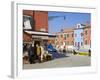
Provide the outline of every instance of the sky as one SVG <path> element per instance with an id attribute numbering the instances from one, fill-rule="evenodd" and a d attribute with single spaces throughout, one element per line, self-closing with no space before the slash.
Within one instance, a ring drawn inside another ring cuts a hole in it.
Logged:
<path id="1" fill-rule="evenodd" d="M 73 27 L 75 27 L 77 23 L 86 24 L 87 22 L 91 22 L 91 14 L 89 13 L 81 13 L 77 12 L 79 13 L 73 12 L 57 12 L 49 11 L 48 14 L 48 19 L 49 17 L 48 21 L 49 31 L 51 33 L 60 32 L 62 28 L 63 29 Z"/>

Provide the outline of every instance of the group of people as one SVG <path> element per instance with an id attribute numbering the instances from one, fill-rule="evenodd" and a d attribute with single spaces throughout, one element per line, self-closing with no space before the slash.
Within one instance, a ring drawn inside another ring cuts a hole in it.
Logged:
<path id="1" fill-rule="evenodd" d="M 52 59 L 52 54 L 49 54 L 47 50 L 45 50 L 46 48 L 45 47 L 47 46 L 45 46 L 41 44 L 42 45 L 38 44 L 33 45 L 35 44 L 24 44 L 23 47 L 23 54 L 24 52 L 23 57 L 23 61 L 26 61 L 23 63 L 28 63 L 29 62 L 31 64 L 37 62 L 41 63 L 42 62 L 45 60 L 47 60 L 47 61 Z"/>
<path id="2" fill-rule="evenodd" d="M 38 44 L 34 45 L 30 44 L 27 44 L 23 46 L 23 51 L 24 55 L 23 53 L 25 59 L 30 60 L 29 61 L 30 64 L 35 63 L 35 60 L 38 60 L 38 62 L 41 62 L 43 58 L 44 50 L 43 46 L 42 46 Z M 27 58 L 25 58 L 25 57 L 26 57 Z"/>

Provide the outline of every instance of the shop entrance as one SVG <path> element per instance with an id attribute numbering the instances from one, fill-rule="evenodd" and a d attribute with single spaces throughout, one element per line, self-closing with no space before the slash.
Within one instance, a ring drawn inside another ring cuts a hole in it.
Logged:
<path id="1" fill-rule="evenodd" d="M 34 41 L 34 46 L 38 45 L 36 44 L 40 45 L 41 41 Z"/>

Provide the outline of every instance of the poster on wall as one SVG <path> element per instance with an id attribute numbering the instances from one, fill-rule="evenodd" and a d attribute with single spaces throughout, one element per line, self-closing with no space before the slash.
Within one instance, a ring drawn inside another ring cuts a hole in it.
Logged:
<path id="1" fill-rule="evenodd" d="M 13 40 L 12 61 L 12 74 L 11 74 L 14 78 L 23 76 L 24 77 L 30 76 L 34 77 L 39 75 L 41 76 L 45 76 L 48 72 L 48 76 L 52 76 L 56 74 L 64 74 L 90 72 L 95 72 L 96 70 L 96 62 L 95 64 L 96 59 L 95 55 L 93 53 L 94 51 L 92 46 L 94 43 L 93 39 L 91 35 L 93 35 L 92 31 L 95 26 L 95 22 L 96 18 L 95 13 L 96 15 L 96 8 L 84 7 L 77 7 L 53 5 L 45 5 L 30 3 L 17 2 L 13 2 L 12 5 L 13 6 L 12 10 L 13 18 L 12 23 L 13 28 L 12 29 L 13 34 L 12 36 Z"/>

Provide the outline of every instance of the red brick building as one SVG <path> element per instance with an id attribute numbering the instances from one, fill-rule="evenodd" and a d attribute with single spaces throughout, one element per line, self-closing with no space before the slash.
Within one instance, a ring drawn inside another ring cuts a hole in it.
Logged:
<path id="1" fill-rule="evenodd" d="M 84 47 L 89 48 L 91 47 L 91 26 L 87 26 L 85 27 L 84 28 L 84 40 L 83 38 L 84 43 Z"/>
<path id="2" fill-rule="evenodd" d="M 23 39 L 25 43 L 33 41 L 32 40 L 32 36 L 31 35 L 26 33 L 27 32 L 24 32 L 23 37 Z"/>
<path id="3" fill-rule="evenodd" d="M 63 45 L 64 38 L 63 35 L 63 31 L 62 33 L 60 32 L 56 33 L 57 36 L 55 40 L 57 46 L 58 45 Z"/>
<path id="4" fill-rule="evenodd" d="M 44 11 L 34 11 L 33 14 L 34 20 L 36 21 L 35 24 L 35 30 L 37 31 L 41 31 L 48 32 L 48 12 Z"/>
<path id="5" fill-rule="evenodd" d="M 68 28 L 70 29 L 65 29 L 64 31 L 65 35 L 64 33 L 64 39 L 65 45 L 74 45 L 74 29 L 72 28 Z"/>
<path id="6" fill-rule="evenodd" d="M 73 46 L 74 44 L 74 28 L 67 28 L 69 29 L 65 29 L 61 32 L 57 33 L 57 37 L 55 41 L 57 45 L 62 46 L 60 45 L 68 47 L 69 46 Z"/>
<path id="7" fill-rule="evenodd" d="M 48 12 L 46 11 L 37 11 L 27 10 L 23 10 L 23 15 L 30 16 L 34 19 L 33 20 L 34 23 L 32 27 L 33 27 L 34 31 L 41 31 L 48 32 Z"/>
<path id="8" fill-rule="evenodd" d="M 23 42 L 31 42 L 35 44 L 40 43 L 38 44 L 43 43 L 45 44 L 47 41 L 48 43 L 48 41 L 51 37 L 55 37 L 55 35 L 48 33 L 48 12 L 46 11 L 39 11 L 27 10 L 23 10 Z"/>

